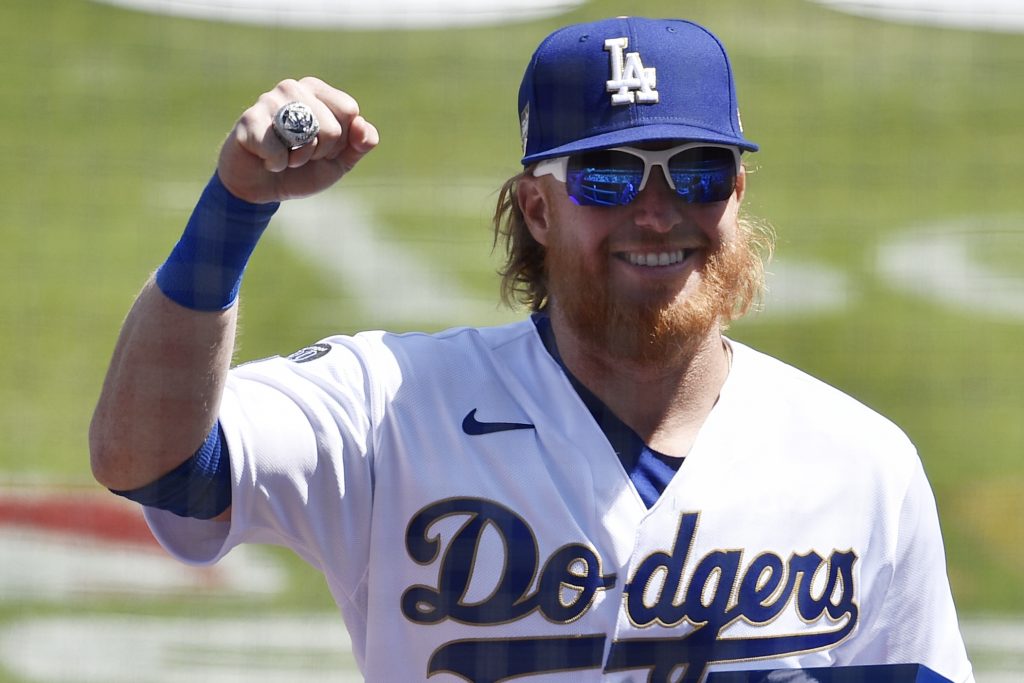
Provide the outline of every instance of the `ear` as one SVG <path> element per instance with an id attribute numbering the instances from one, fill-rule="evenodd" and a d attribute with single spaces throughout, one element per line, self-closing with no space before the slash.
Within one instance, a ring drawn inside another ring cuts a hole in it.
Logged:
<path id="1" fill-rule="evenodd" d="M 530 175 L 525 175 L 516 183 L 517 199 L 528 229 L 535 240 L 544 247 L 548 246 L 548 240 L 550 225 L 548 206 L 548 199 L 545 193 L 541 178 L 536 178 Z"/>
<path id="2" fill-rule="evenodd" d="M 745 167 L 741 163 L 736 180 L 736 188 L 735 190 L 738 204 L 742 203 L 745 192 L 746 178 L 746 172 Z"/>

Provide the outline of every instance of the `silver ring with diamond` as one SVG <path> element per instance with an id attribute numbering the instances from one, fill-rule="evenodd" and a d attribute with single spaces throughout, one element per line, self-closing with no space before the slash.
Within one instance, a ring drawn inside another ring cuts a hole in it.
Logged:
<path id="1" fill-rule="evenodd" d="M 298 101 L 293 101 L 281 107 L 274 116 L 273 123 L 273 129 L 276 135 L 289 150 L 294 150 L 306 145 L 314 140 L 319 131 L 320 126 L 316 117 L 308 106 Z"/>

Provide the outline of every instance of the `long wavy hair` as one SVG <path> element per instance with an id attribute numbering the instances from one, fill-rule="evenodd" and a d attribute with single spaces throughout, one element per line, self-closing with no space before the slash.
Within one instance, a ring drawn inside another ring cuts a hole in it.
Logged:
<path id="1" fill-rule="evenodd" d="M 504 262 L 498 272 L 501 277 L 501 301 L 512 309 L 523 304 L 531 311 L 543 311 L 549 303 L 548 279 L 545 264 L 545 247 L 535 240 L 529 230 L 519 203 L 517 189 L 519 181 L 530 173 L 529 168 L 507 180 L 500 189 L 493 219 L 494 240 L 492 248 L 504 250 Z M 752 308 L 760 306 L 766 292 L 766 264 L 770 261 L 774 248 L 775 238 L 774 231 L 768 223 L 742 213 L 738 220 L 740 233 L 760 258 L 754 259 L 752 269 L 736 299 L 734 305 L 722 321 L 724 325 L 743 316 Z"/>

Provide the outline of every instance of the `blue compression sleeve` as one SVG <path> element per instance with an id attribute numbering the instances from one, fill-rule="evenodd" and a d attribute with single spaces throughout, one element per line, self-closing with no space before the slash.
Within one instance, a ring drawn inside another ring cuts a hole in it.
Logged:
<path id="1" fill-rule="evenodd" d="M 263 204 L 253 204 L 236 197 L 229 192 L 215 172 L 202 194 L 180 239 L 165 262 L 157 272 L 156 282 L 163 293 L 178 304 L 196 310 L 210 311 L 223 310 L 232 305 L 237 297 L 243 273 L 253 249 L 279 206 L 278 202 Z"/>
<path id="2" fill-rule="evenodd" d="M 169 511 L 179 516 L 201 519 L 210 519 L 224 511 L 231 505 L 231 481 L 230 460 L 224 434 L 218 421 L 199 450 L 190 458 L 173 470 L 148 485 L 132 490 L 110 490 L 115 494 L 127 498 L 143 505 Z"/>

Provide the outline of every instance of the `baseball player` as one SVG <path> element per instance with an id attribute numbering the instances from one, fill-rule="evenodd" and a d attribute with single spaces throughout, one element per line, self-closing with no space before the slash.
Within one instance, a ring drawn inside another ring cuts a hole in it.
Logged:
<path id="1" fill-rule="evenodd" d="M 725 325 L 746 311 L 762 289 L 763 236 L 739 213 L 747 182 L 741 155 L 758 150 L 741 129 L 730 62 L 716 36 L 687 21 L 618 18 L 563 28 L 543 40 L 526 68 L 519 95 L 524 170 L 504 185 L 494 227 L 507 252 L 502 291 L 531 310 L 520 323 L 426 334 L 371 332 L 327 338 L 293 354 L 230 368 L 240 279 L 250 253 L 281 201 L 313 194 L 333 185 L 375 147 L 379 137 L 352 97 L 315 78 L 280 82 L 243 114 L 222 147 L 217 168 L 175 249 L 143 290 L 126 320 L 93 420 L 90 436 L 94 473 L 103 485 L 144 505 L 153 532 L 171 553 L 190 564 L 214 563 L 241 542 L 284 544 L 323 572 L 348 629 L 359 665 L 369 681 L 704 681 L 729 671 L 916 663 L 956 683 L 973 681 L 951 598 L 935 504 L 915 448 L 897 426 L 835 389 L 723 335 Z"/>

